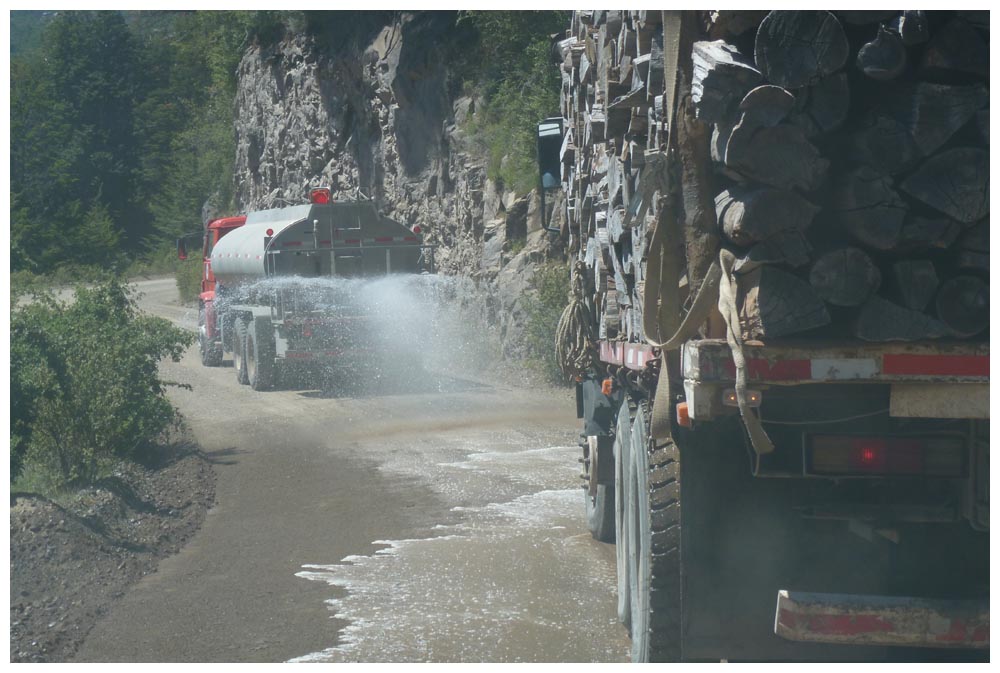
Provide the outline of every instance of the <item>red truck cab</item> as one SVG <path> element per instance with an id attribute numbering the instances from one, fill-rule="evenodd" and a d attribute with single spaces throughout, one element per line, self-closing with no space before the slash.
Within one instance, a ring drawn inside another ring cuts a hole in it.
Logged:
<path id="1" fill-rule="evenodd" d="M 216 281 L 211 266 L 211 254 L 214 247 L 222 237 L 246 223 L 246 214 L 237 216 L 220 218 L 210 221 L 205 229 L 203 245 L 203 271 L 201 283 L 202 289 L 200 298 L 203 303 L 211 302 L 214 298 L 216 286 Z"/>

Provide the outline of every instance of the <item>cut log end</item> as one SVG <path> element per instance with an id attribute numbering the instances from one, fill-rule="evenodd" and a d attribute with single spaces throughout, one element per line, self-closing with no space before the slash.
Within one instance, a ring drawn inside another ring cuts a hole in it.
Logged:
<path id="1" fill-rule="evenodd" d="M 884 81 L 896 78 L 905 70 L 907 63 L 907 56 L 906 49 L 901 38 L 895 33 L 880 27 L 876 38 L 862 47 L 859 52 L 857 59 L 857 65 L 865 75 L 875 80 Z"/>
<path id="2" fill-rule="evenodd" d="M 826 301 L 837 306 L 860 306 L 877 290 L 881 283 L 881 274 L 868 254 L 857 248 L 848 247 L 828 252 L 820 257 L 811 268 L 809 280 L 816 293 Z"/>
<path id="3" fill-rule="evenodd" d="M 980 149 L 967 147 L 948 150 L 929 159 L 901 184 L 902 190 L 918 200 L 960 222 L 973 223 L 989 214 L 989 152 Z"/>
<path id="4" fill-rule="evenodd" d="M 928 260 L 904 260 L 894 263 L 893 268 L 893 279 L 897 293 L 901 298 L 905 306 L 913 310 L 921 311 L 925 310 L 937 292 L 939 281 L 934 264 Z"/>
<path id="5" fill-rule="evenodd" d="M 861 339 L 875 342 L 898 341 L 913 341 L 939 338 L 949 335 L 949 330 L 943 323 L 921 312 L 899 306 L 878 296 L 873 296 L 865 304 L 860 311 L 855 324 L 855 335 Z"/>
<path id="6" fill-rule="evenodd" d="M 938 318 L 956 335 L 962 337 L 972 337 L 983 331 L 989 325 L 989 286 L 981 279 L 974 276 L 960 276 L 949 279 L 942 284 L 935 300 Z"/>
<path id="7" fill-rule="evenodd" d="M 844 66 L 849 54 L 849 45 L 843 29 L 835 16 L 827 11 L 797 11 L 777 10 L 769 13 L 759 27 L 755 43 L 755 59 L 758 67 L 768 81 L 789 89 L 796 89 L 816 82 Z"/>
<path id="8" fill-rule="evenodd" d="M 829 324 L 832 319 L 823 302 L 808 283 L 793 275 L 771 266 L 764 266 L 738 278 L 743 300 L 740 314 L 744 337 L 754 339 L 769 339 L 806 331 Z"/>

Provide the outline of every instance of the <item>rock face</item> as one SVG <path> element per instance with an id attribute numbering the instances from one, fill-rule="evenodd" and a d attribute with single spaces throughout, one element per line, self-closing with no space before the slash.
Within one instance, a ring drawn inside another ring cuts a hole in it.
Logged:
<path id="1" fill-rule="evenodd" d="M 246 211 L 302 202 L 309 187 L 330 186 L 338 199 L 370 198 L 383 213 L 410 226 L 419 224 L 428 242 L 438 246 L 434 256 L 440 273 L 471 276 L 498 308 L 498 326 L 512 345 L 520 333 L 518 302 L 535 262 L 563 255 L 561 241 L 541 231 L 539 196 L 509 193 L 486 176 L 486 159 L 469 141 L 462 125 L 476 110 L 475 98 L 449 95 L 444 47 L 454 19 L 444 12 L 400 13 L 386 25 L 343 29 L 351 35 L 335 44 L 321 44 L 322 39 L 298 34 L 270 47 L 250 47 L 239 65 L 236 107 L 237 152 L 235 173 L 237 206 Z M 547 212 L 562 213 L 562 204 L 548 198 Z"/>

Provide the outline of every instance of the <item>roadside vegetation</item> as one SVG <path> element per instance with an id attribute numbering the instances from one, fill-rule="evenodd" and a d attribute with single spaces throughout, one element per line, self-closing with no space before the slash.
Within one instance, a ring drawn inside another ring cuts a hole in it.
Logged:
<path id="1" fill-rule="evenodd" d="M 18 284 L 88 282 L 108 270 L 136 275 L 174 272 L 173 238 L 200 225 L 206 201 L 221 213 L 233 208 L 232 163 L 235 152 L 232 102 L 235 92 L 237 66 L 244 49 L 274 27 L 270 12 L 169 12 L 69 11 L 65 12 L 12 12 L 12 26 L 33 39 L 17 39 L 11 57 L 11 270 Z"/>
<path id="2" fill-rule="evenodd" d="M 120 461 L 134 460 L 154 445 L 177 420 L 176 412 L 164 395 L 168 384 L 159 377 L 157 365 L 165 356 L 177 360 L 193 340 L 193 335 L 163 319 L 142 314 L 137 310 L 134 294 L 123 279 L 110 277 L 92 287 L 78 287 L 72 301 L 62 302 L 45 292 L 14 303 L 11 315 L 11 373 L 10 476 L 12 489 L 54 495 L 63 490 L 82 487 L 110 474 Z"/>
<path id="3" fill-rule="evenodd" d="M 480 98 L 479 110 L 469 120 L 469 130 L 489 156 L 488 177 L 501 181 L 505 188 L 524 194 L 537 186 L 536 141 L 536 125 L 545 118 L 559 113 L 560 74 L 553 62 L 553 36 L 562 36 L 569 22 L 567 11 L 469 11 L 460 13 L 457 24 L 470 26 L 475 30 L 474 47 L 462 50 L 467 55 L 452 75 L 463 80 L 465 86 Z"/>
<path id="4" fill-rule="evenodd" d="M 531 281 L 531 292 L 525 294 L 524 305 L 526 317 L 524 338 L 528 369 L 541 379 L 551 384 L 563 385 L 567 383 L 560 369 L 555 356 L 555 334 L 560 317 L 567 304 L 567 290 L 569 286 L 569 269 L 564 262 L 552 261 L 536 269 Z"/>

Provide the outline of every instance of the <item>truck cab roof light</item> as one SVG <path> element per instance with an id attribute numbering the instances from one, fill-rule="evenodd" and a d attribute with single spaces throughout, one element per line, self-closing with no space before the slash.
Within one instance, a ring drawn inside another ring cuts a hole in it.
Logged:
<path id="1" fill-rule="evenodd" d="M 328 204 L 332 202 L 332 196 L 330 188 L 315 188 L 310 191 L 310 203 L 318 205 Z"/>

